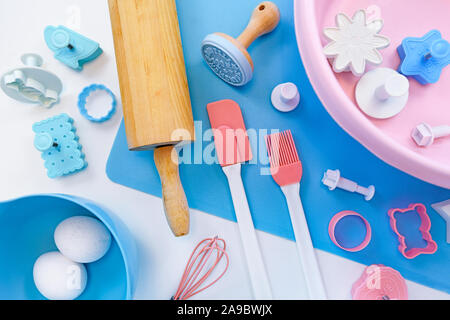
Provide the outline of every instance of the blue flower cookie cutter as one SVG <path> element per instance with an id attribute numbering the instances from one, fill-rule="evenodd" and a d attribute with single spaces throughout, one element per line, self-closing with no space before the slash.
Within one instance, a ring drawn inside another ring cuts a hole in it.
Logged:
<path id="1" fill-rule="evenodd" d="M 37 150 L 41 152 L 44 160 L 44 164 L 47 169 L 47 174 L 49 178 L 55 178 L 75 173 L 87 168 L 87 164 L 84 153 L 81 151 L 82 147 L 79 142 L 79 138 L 76 134 L 76 130 L 73 124 L 73 119 L 64 113 L 36 123 L 31 127 L 35 133 L 34 145 Z"/>
<path id="2" fill-rule="evenodd" d="M 401 62 L 398 71 L 406 76 L 411 76 L 423 85 L 430 83 L 434 83 L 438 81 L 442 72 L 443 68 L 450 64 L 450 46 L 449 42 L 442 38 L 441 33 L 437 30 L 432 30 L 421 38 L 409 37 L 405 38 L 397 49 Z"/>
<path id="3" fill-rule="evenodd" d="M 103 85 L 99 84 L 93 84 L 83 89 L 83 90 L 79 95 L 78 102 L 78 106 L 79 110 L 83 117 L 93 122 L 100 123 L 110 120 L 116 111 L 117 105 L 117 100 L 114 94 L 110 89 Z M 99 90 L 104 91 L 112 98 L 112 102 L 111 107 L 105 116 L 97 118 L 90 115 L 86 107 L 87 102 L 87 98 L 89 97 L 91 93 Z"/>
<path id="4" fill-rule="evenodd" d="M 63 26 L 53 27 L 55 26 L 47 26 L 44 32 L 44 36 L 47 46 L 55 53 L 54 57 L 74 70 L 81 71 L 84 64 L 95 59 L 103 53 L 103 51 L 98 43 L 90 39 Z"/>

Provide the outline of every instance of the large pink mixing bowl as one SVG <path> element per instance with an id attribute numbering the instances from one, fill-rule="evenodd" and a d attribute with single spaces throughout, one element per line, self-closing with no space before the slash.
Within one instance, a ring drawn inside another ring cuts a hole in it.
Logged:
<path id="1" fill-rule="evenodd" d="M 450 1 L 445 0 L 314 0 L 294 0 L 294 14 L 297 39 L 302 59 L 310 80 L 318 96 L 329 113 L 342 128 L 378 157 L 393 166 L 420 179 L 445 188 L 450 189 L 450 138 L 437 139 L 434 144 L 427 148 L 418 147 L 411 138 L 411 130 L 421 122 L 426 122 L 433 126 L 438 125 L 450 125 L 450 66 L 444 69 L 439 82 L 424 86 L 410 78 L 410 95 L 407 106 L 398 116 L 385 120 L 378 120 L 368 117 L 360 110 L 355 101 L 354 92 L 358 78 L 347 72 L 338 74 L 334 73 L 322 50 L 327 41 L 323 34 L 323 28 L 335 26 L 335 15 L 342 12 L 351 17 L 356 10 L 370 8 L 370 15 L 381 14 L 385 26 L 380 33 L 390 38 L 391 42 L 389 47 L 381 51 L 384 58 L 382 66 L 397 69 L 400 62 L 396 49 L 405 37 L 421 37 L 434 28 L 440 30 L 444 38 L 450 41 Z"/>

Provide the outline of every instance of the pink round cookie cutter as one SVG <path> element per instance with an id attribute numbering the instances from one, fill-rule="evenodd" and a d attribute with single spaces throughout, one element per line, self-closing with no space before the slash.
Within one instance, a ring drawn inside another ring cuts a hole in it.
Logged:
<path id="1" fill-rule="evenodd" d="M 418 147 L 411 138 L 411 131 L 419 122 L 427 122 L 433 125 L 441 125 L 443 120 L 450 118 L 450 111 L 448 107 L 450 80 L 450 67 L 444 68 L 438 83 L 423 86 L 413 79 L 410 80 L 410 95 L 407 106 L 399 115 L 387 120 L 378 120 L 367 117 L 357 106 L 354 96 L 354 89 L 359 78 L 347 72 L 335 74 L 323 52 L 323 48 L 327 41 L 323 34 L 323 27 L 334 27 L 336 14 L 343 12 L 350 16 L 357 10 L 376 6 L 379 10 L 379 14 L 384 21 L 384 26 L 380 33 L 390 38 L 391 42 L 389 47 L 381 50 L 384 60 L 380 67 L 398 68 L 400 60 L 396 50 L 402 39 L 409 36 L 420 37 L 432 29 L 439 29 L 446 40 L 450 39 L 450 25 L 447 20 L 450 9 L 450 1 L 433 0 L 423 1 L 414 1 L 398 0 L 394 1 L 364 0 L 355 1 L 345 0 L 294 0 L 294 12 L 295 26 L 298 45 L 305 68 L 312 85 L 325 108 L 338 124 L 348 133 L 374 154 L 392 166 L 420 179 L 445 188 L 450 189 L 450 140 L 444 139 L 427 149 Z M 433 19 L 423 18 L 424 11 Z M 372 66 L 366 70 L 373 70 Z"/>
<path id="2" fill-rule="evenodd" d="M 352 252 L 357 252 L 363 250 L 370 243 L 372 234 L 371 227 L 367 220 L 363 216 L 356 212 L 347 210 L 340 212 L 334 216 L 330 221 L 329 225 L 328 230 L 329 235 L 333 243 L 340 248 L 347 251 Z M 335 236 L 335 228 L 338 223 L 344 218 L 349 216 L 356 216 L 360 218 L 364 222 L 366 229 L 366 234 L 365 238 L 358 246 L 351 248 L 347 248 L 342 246 L 337 240 Z"/>

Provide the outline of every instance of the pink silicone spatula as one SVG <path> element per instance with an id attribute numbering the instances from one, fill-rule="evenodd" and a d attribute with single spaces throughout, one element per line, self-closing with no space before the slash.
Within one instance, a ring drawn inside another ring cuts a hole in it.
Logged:
<path id="1" fill-rule="evenodd" d="M 241 176 L 241 163 L 252 159 L 252 154 L 250 145 L 240 107 L 237 103 L 232 100 L 222 100 L 207 105 L 208 114 L 214 133 L 214 138 L 216 149 L 217 158 L 228 180 L 235 212 L 250 276 L 254 297 L 257 300 L 268 300 L 272 299 L 271 288 L 256 235 L 246 195 Z"/>
<path id="2" fill-rule="evenodd" d="M 290 131 L 291 130 L 266 136 L 266 142 L 269 156 L 271 172 L 273 178 L 280 187 L 286 198 L 298 251 L 303 269 L 309 295 L 310 298 L 315 300 L 326 299 L 326 293 L 318 264 L 316 258 L 302 204 L 300 197 L 300 183 L 302 176 L 302 167 L 292 135 Z"/>

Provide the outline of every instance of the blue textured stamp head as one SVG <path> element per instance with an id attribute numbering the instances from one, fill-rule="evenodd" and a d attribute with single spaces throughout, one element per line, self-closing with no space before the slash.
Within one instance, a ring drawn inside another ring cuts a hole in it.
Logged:
<path id="1" fill-rule="evenodd" d="M 247 56 L 249 57 L 248 52 L 246 56 L 242 51 L 246 48 L 241 48 L 219 33 L 209 35 L 203 40 L 201 48 L 202 55 L 205 61 L 214 73 L 225 82 L 234 86 L 243 86 L 251 80 L 253 76 L 253 67 L 252 62 L 248 60 Z"/>
<path id="2" fill-rule="evenodd" d="M 35 133 L 34 145 L 37 150 L 41 152 L 44 160 L 44 164 L 47 169 L 47 174 L 50 178 L 54 178 L 75 173 L 84 169 L 88 165 L 85 160 L 85 156 L 81 150 L 82 146 L 79 142 L 79 138 L 76 134 L 76 130 L 73 124 L 73 119 L 64 113 L 34 124 L 32 128 Z"/>
<path id="3" fill-rule="evenodd" d="M 401 62 L 398 71 L 406 76 L 411 76 L 416 79 L 419 83 L 423 84 L 434 83 L 438 81 L 442 72 L 443 68 L 450 64 L 450 46 L 449 42 L 442 38 L 441 33 L 437 30 L 432 30 L 422 37 L 421 38 L 409 37 L 405 38 L 397 49 Z"/>
<path id="4" fill-rule="evenodd" d="M 44 37 L 48 47 L 55 53 L 54 57 L 71 68 L 80 71 L 82 70 L 84 64 L 93 60 L 100 56 L 103 52 L 98 43 L 63 26 L 54 27 L 52 26 L 47 26 L 44 32 Z"/>

